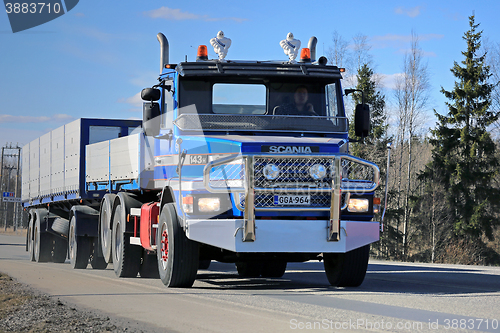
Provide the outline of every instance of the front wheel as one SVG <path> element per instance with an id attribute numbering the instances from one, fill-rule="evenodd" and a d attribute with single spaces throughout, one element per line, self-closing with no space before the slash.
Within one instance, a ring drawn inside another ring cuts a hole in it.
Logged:
<path id="1" fill-rule="evenodd" d="M 325 271 L 328 279 L 332 286 L 345 287 L 357 287 L 361 285 L 364 280 L 368 265 L 369 253 L 370 245 L 365 245 L 365 246 L 352 250 L 346 253 L 326 253 L 323 255 Z"/>
<path id="2" fill-rule="evenodd" d="M 191 287 L 195 281 L 199 264 L 199 244 L 187 238 L 177 216 L 174 203 L 168 203 L 163 208 L 160 215 L 157 233 L 157 256 L 160 278 L 167 287 Z"/>
<path id="3" fill-rule="evenodd" d="M 281 278 L 284 274 L 286 270 L 287 265 L 287 261 L 268 261 L 263 263 L 262 270 L 262 277 L 267 278 Z"/>

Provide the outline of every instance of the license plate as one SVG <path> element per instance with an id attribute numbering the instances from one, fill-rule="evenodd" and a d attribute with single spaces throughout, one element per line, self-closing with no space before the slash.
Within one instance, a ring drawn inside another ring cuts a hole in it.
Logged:
<path id="1" fill-rule="evenodd" d="M 294 206 L 301 205 L 310 205 L 310 196 L 308 195 L 275 195 L 274 198 L 274 205 L 290 205 Z"/>

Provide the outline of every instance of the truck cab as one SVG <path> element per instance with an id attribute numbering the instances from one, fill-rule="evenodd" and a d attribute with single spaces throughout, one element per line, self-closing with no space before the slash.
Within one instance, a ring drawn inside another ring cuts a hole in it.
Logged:
<path id="1" fill-rule="evenodd" d="M 365 276 L 369 244 L 378 240 L 380 224 L 372 220 L 380 202 L 373 197 L 379 182 L 379 169 L 375 164 L 349 155 L 348 120 L 344 111 L 341 69 L 326 64 L 326 58 L 316 61 L 308 59 L 297 63 L 286 61 L 261 61 L 201 60 L 176 64 L 163 63 L 158 86 L 143 90 L 145 132 L 155 139 L 155 188 L 168 189 L 179 224 L 188 240 L 198 244 L 200 260 L 235 262 L 239 273 L 244 276 L 282 276 L 287 262 L 323 259 L 331 283 L 335 285 L 359 285 Z M 354 255 L 360 271 L 342 277 L 343 266 L 348 265 Z M 168 242 L 168 232 L 162 232 L 160 219 L 158 236 L 165 235 L 161 241 Z M 362 127 L 368 120 L 361 118 L 357 127 Z"/>

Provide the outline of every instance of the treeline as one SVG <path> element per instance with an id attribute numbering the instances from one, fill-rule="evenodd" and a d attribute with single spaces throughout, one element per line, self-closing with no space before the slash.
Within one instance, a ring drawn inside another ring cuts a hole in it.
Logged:
<path id="1" fill-rule="evenodd" d="M 463 35 L 464 45 L 463 58 L 455 62 L 451 71 L 455 78 L 455 84 L 451 91 L 441 87 L 441 92 L 446 98 L 447 114 L 442 115 L 430 109 L 430 97 L 431 89 L 427 65 L 420 47 L 418 35 L 412 32 L 409 50 L 402 59 L 402 72 L 398 77 L 390 96 L 386 96 L 378 75 L 373 70 L 374 66 L 366 36 L 356 35 L 350 44 L 337 33 L 333 33 L 333 45 L 329 51 L 329 60 L 347 68 L 345 87 L 355 87 L 365 92 L 365 101 L 371 107 L 372 127 L 370 136 L 357 143 L 351 144 L 351 153 L 376 163 L 381 167 L 382 183 L 376 195 L 384 198 L 388 142 L 392 143 L 388 190 L 388 207 L 380 242 L 372 245 L 372 255 L 379 258 L 412 261 L 471 264 L 500 265 L 499 225 L 500 217 L 500 142 L 494 140 L 500 113 L 500 67 L 500 44 L 483 46 L 483 32 L 475 22 L 475 16 L 470 16 L 469 28 Z M 426 119 L 432 111 L 438 121 L 430 131 L 424 128 Z M 358 93 L 346 105 L 351 109 L 362 100 Z M 354 137 L 354 132 L 351 128 L 350 137 Z"/>

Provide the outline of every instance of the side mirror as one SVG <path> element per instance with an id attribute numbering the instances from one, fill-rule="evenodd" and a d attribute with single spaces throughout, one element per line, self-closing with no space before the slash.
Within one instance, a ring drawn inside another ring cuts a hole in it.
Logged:
<path id="1" fill-rule="evenodd" d="M 356 106 L 355 113 L 355 135 L 359 137 L 366 137 L 369 135 L 370 129 L 370 113 L 369 106 L 366 104 L 359 104 Z"/>
<path id="2" fill-rule="evenodd" d="M 147 101 L 158 101 L 160 98 L 161 94 L 159 89 L 147 88 L 146 88 L 141 91 L 141 96 L 142 100 Z"/>
<path id="3" fill-rule="evenodd" d="M 158 136 L 160 131 L 160 125 L 161 121 L 160 116 L 160 108 L 158 103 L 151 102 L 143 104 L 143 130 L 146 136 Z"/>

